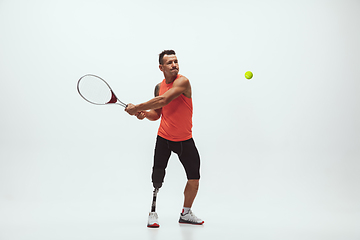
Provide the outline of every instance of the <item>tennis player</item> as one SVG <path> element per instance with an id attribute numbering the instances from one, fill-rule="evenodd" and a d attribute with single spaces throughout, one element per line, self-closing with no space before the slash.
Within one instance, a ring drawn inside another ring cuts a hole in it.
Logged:
<path id="1" fill-rule="evenodd" d="M 139 119 L 147 118 L 149 120 L 154 121 L 161 118 L 154 154 L 154 160 L 152 172 L 152 181 L 155 189 L 161 188 L 165 176 L 165 172 L 171 152 L 176 153 L 184 168 L 188 179 L 184 192 L 184 203 L 182 211 L 180 215 L 179 223 L 201 225 L 205 222 L 195 216 L 191 209 L 193 203 L 198 191 L 200 175 L 200 158 L 192 136 L 192 117 L 193 111 L 191 86 L 189 80 L 185 77 L 179 74 L 179 64 L 174 50 L 166 50 L 159 54 L 159 69 L 163 72 L 165 79 L 155 87 L 155 97 L 146 102 L 135 105 L 130 103 L 125 110 L 131 115 L 135 115 Z M 150 212 L 148 222 L 148 227 L 159 227 L 158 216 L 156 212 Z"/>

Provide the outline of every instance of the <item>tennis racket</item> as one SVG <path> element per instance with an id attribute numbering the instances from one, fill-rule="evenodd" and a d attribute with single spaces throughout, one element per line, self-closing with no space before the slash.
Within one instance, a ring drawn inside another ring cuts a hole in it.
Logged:
<path id="1" fill-rule="evenodd" d="M 110 86 L 105 80 L 98 76 L 91 74 L 86 74 L 79 79 L 77 85 L 77 89 L 81 97 L 84 98 L 87 102 L 98 105 L 116 104 L 126 108 L 127 104 L 119 100 L 113 91 Z"/>

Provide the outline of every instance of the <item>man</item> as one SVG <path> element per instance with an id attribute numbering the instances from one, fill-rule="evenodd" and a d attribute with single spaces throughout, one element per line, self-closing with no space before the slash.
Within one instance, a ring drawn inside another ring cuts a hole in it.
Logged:
<path id="1" fill-rule="evenodd" d="M 161 188 L 164 178 L 167 165 L 171 152 L 175 152 L 178 156 L 185 170 L 188 180 L 184 192 L 184 203 L 182 212 L 180 215 L 179 223 L 185 223 L 199 225 L 205 223 L 190 211 L 198 190 L 200 175 L 200 158 L 196 147 L 192 137 L 192 115 L 193 111 L 192 102 L 192 94 L 190 82 L 186 77 L 178 74 L 179 70 L 179 66 L 175 51 L 171 50 L 166 50 L 159 54 L 159 69 L 163 72 L 165 79 L 155 87 L 155 97 L 148 101 L 137 105 L 129 104 L 125 110 L 131 115 L 135 115 L 140 120 L 146 118 L 149 120 L 154 121 L 161 118 L 161 121 L 156 142 L 152 175 L 152 180 L 155 190 Z M 150 212 L 148 223 L 148 227 L 159 227 L 157 212 Z"/>

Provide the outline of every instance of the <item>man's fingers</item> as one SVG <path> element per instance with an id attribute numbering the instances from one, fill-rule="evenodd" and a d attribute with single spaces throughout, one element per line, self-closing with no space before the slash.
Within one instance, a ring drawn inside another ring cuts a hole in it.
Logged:
<path id="1" fill-rule="evenodd" d="M 129 103 L 125 109 L 125 110 L 128 114 L 133 115 L 137 114 L 137 113 L 133 111 L 135 107 L 135 105 L 134 105 L 130 103 Z"/>
<path id="2" fill-rule="evenodd" d="M 146 116 L 144 112 L 139 112 L 135 114 L 136 117 L 141 120 L 145 118 Z"/>

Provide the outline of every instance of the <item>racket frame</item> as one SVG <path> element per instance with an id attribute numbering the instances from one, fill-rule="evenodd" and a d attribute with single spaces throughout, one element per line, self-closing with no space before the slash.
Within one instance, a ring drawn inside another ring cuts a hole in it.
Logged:
<path id="1" fill-rule="evenodd" d="M 98 76 L 93 74 L 87 74 L 83 76 L 78 80 L 77 86 L 77 90 L 81 97 L 88 102 L 95 105 L 100 105 L 115 104 L 119 105 L 125 108 L 127 107 L 127 104 L 126 104 L 118 99 L 114 92 L 110 86 L 105 80 Z M 105 83 L 109 89 L 112 95 L 110 101 L 106 103 L 96 103 L 89 100 L 86 97 L 81 94 L 79 85 L 80 85 L 81 80 L 86 77 L 93 77 L 97 78 Z"/>

